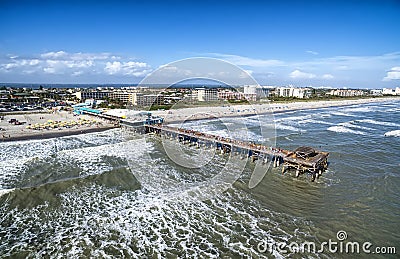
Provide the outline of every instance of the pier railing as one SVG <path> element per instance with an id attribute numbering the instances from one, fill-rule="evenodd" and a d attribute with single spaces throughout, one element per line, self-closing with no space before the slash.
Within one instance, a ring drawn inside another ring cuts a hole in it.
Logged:
<path id="1" fill-rule="evenodd" d="M 175 139 L 186 144 L 194 144 L 199 148 L 206 143 L 210 143 L 213 145 L 223 153 L 231 153 L 240 155 L 243 157 L 251 157 L 252 161 L 261 160 L 264 162 L 272 162 L 274 167 L 282 166 L 282 173 L 284 173 L 290 169 L 296 169 L 296 177 L 303 173 L 310 173 L 313 181 L 323 173 L 328 168 L 328 163 L 327 159 L 330 153 L 315 150 L 308 147 L 302 147 L 293 151 L 276 148 L 250 142 L 232 139 L 205 133 L 193 130 L 173 127 L 161 124 L 144 124 L 144 133 L 154 133 L 161 136 L 162 135 Z M 307 149 L 307 153 L 303 152 Z"/>

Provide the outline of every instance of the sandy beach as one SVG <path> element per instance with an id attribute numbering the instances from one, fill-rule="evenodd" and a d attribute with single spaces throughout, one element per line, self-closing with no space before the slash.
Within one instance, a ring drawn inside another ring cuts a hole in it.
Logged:
<path id="1" fill-rule="evenodd" d="M 49 138 L 79 134 L 106 130 L 116 127 L 109 122 L 99 118 L 95 118 L 87 115 L 83 115 L 75 116 L 71 113 L 66 111 L 59 111 L 61 112 L 45 113 L 19 114 L 17 115 L 4 115 L 3 119 L 0 122 L 0 141 L 12 141 L 19 140 L 38 139 Z M 54 122 L 67 123 L 73 124 L 73 126 L 63 127 L 57 127 L 53 128 L 51 127 L 39 129 L 31 129 L 30 127 L 38 124 L 41 125 L 51 125 L 56 123 Z M 13 119 L 23 123 L 22 125 L 18 125 L 8 122 Z"/>
<path id="2" fill-rule="evenodd" d="M 74 116 L 72 113 L 65 111 L 60 112 L 46 113 L 18 114 L 19 115 L 5 115 L 0 122 L 0 141 L 9 141 L 35 139 L 49 138 L 101 131 L 116 127 L 110 122 L 100 118 L 87 115 Z M 152 111 L 153 116 L 162 116 L 166 123 L 176 123 L 184 121 L 197 120 L 226 117 L 249 116 L 260 114 L 285 112 L 306 109 L 311 109 L 369 103 L 384 102 L 396 100 L 400 100 L 400 97 L 390 97 L 386 98 L 377 98 L 350 100 L 320 101 L 299 102 L 246 105 L 239 105 L 208 107 L 185 108 L 160 111 Z M 77 124 L 71 127 L 63 127 L 36 129 L 31 129 L 30 127 L 37 124 L 44 125 L 50 121 L 59 122 L 78 122 L 84 120 L 88 120 L 92 123 L 82 124 Z M 25 123 L 21 125 L 17 125 L 8 122 L 12 119 Z"/>
<path id="3" fill-rule="evenodd" d="M 312 109 L 344 106 L 360 104 L 371 103 L 384 102 L 398 100 L 400 101 L 400 97 L 385 97 L 381 98 L 370 98 L 366 99 L 344 100 L 317 101 L 301 102 L 275 103 L 271 103 L 248 105 L 238 105 L 210 107 L 200 107 L 176 109 L 161 111 L 153 111 L 152 115 L 163 117 L 166 123 L 175 123 L 185 121 L 225 117 L 246 116 L 250 116 L 259 114 L 276 113 L 307 109 Z"/>

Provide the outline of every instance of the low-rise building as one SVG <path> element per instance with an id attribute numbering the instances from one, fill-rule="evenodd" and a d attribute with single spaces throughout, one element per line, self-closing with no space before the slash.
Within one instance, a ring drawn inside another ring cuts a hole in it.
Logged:
<path id="1" fill-rule="evenodd" d="M 329 95 L 335 96 L 348 97 L 361 96 L 365 95 L 365 92 L 361 90 L 349 89 L 334 89 L 327 93 Z"/>
<path id="2" fill-rule="evenodd" d="M 249 86 L 244 86 L 244 91 L 243 89 L 244 94 L 248 94 L 251 95 L 256 94 L 256 98 L 264 98 L 269 97 L 271 91 L 274 87 L 265 86 L 257 85 L 247 85 Z"/>
<path id="3" fill-rule="evenodd" d="M 241 100 L 256 101 L 257 97 L 257 94 L 255 93 L 244 93 L 237 91 L 225 90 L 222 90 L 218 91 L 218 99 L 223 100 Z"/>
<path id="4" fill-rule="evenodd" d="M 197 92 L 197 100 L 201 102 L 208 101 L 217 101 L 218 99 L 218 90 L 214 88 L 196 88 L 194 91 L 194 95 L 195 97 Z"/>
<path id="5" fill-rule="evenodd" d="M 381 96 L 383 91 L 382 89 L 372 89 L 371 91 L 370 89 L 370 94 L 374 96 Z"/>
<path id="6" fill-rule="evenodd" d="M 396 87 L 396 89 L 388 88 L 383 88 L 382 93 L 384 95 L 400 95 L 400 87 Z"/>
<path id="7" fill-rule="evenodd" d="M 104 99 L 108 97 L 109 97 L 110 91 L 106 91 L 90 90 L 86 90 L 82 91 L 79 91 L 75 93 L 74 94 L 78 100 L 83 101 L 84 101 L 87 99 L 96 99 L 94 100 Z"/>
<path id="8" fill-rule="evenodd" d="M 312 93 L 312 89 L 308 88 L 299 88 L 291 86 L 287 87 L 277 87 L 274 93 L 280 97 L 286 97 L 291 98 L 289 97 L 300 98 L 307 98 L 311 97 Z"/>
<path id="9" fill-rule="evenodd" d="M 111 99 L 123 101 L 121 102 L 131 104 L 133 103 L 133 97 L 135 93 L 134 92 L 119 90 L 115 91 L 113 91 L 109 93 L 108 97 Z"/>
<path id="10" fill-rule="evenodd" d="M 163 95 L 159 95 L 151 94 L 145 95 L 141 93 L 133 93 L 133 95 L 132 104 L 138 106 L 146 106 L 159 105 L 163 105 L 164 103 L 164 97 Z"/>

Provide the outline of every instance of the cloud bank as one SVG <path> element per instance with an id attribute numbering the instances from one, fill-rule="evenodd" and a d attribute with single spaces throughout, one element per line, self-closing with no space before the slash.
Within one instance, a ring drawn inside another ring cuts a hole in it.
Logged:
<path id="1" fill-rule="evenodd" d="M 389 81 L 396 80 L 400 80 L 400 67 L 392 67 L 387 73 L 385 77 L 384 76 L 383 81 Z"/>
<path id="2" fill-rule="evenodd" d="M 13 55 L 9 55 L 0 59 L 0 72 L 4 75 L 14 75 L 17 77 L 22 77 L 26 75 L 50 76 L 55 75 L 63 75 L 66 79 L 69 77 L 77 77 L 103 75 L 108 75 L 138 78 L 143 77 L 152 71 L 151 66 L 144 62 L 140 62 L 133 59 L 124 57 L 110 53 L 70 53 L 63 51 L 56 51 L 43 53 L 30 57 L 22 57 Z"/>

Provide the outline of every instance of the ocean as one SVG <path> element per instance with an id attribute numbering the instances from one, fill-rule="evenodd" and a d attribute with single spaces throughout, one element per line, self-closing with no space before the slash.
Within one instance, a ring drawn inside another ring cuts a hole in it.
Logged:
<path id="1" fill-rule="evenodd" d="M 193 192 L 187 192 L 187 186 L 197 186 L 221 172 L 227 162 L 227 155 L 215 155 L 213 150 L 206 150 L 197 159 L 212 154 L 211 159 L 198 168 L 186 167 L 172 162 L 163 150 L 163 142 L 157 137 L 144 137 L 122 129 L 50 139 L 0 143 L 0 257 L 56 258 L 61 257 L 78 257 L 187 258 L 262 258 L 281 257 L 340 258 L 354 257 L 368 253 L 378 257 L 376 248 L 386 252 L 392 247 L 399 249 L 400 239 L 400 109 L 400 101 L 387 102 L 284 112 L 275 115 L 276 143 L 280 148 L 293 149 L 303 145 L 330 152 L 328 170 L 313 183 L 305 173 L 297 179 L 292 171 L 282 175 L 280 168 L 269 168 L 262 181 L 253 189 L 248 188 L 248 182 L 255 165 L 249 161 L 233 184 L 224 187 L 210 186 L 201 190 L 208 193 L 206 198 L 199 199 L 193 198 Z M 203 120 L 186 123 L 187 127 L 215 134 L 226 135 L 226 129 L 216 120 Z M 262 123 L 268 120 L 265 115 L 242 118 L 229 118 L 224 121 L 234 125 L 240 121 L 250 125 L 256 120 Z M 263 143 L 268 141 L 249 127 L 250 140 Z M 294 249 L 307 242 L 315 244 L 317 249 L 305 251 Z M 360 244 L 359 251 L 345 251 L 348 242 Z M 229 172 L 236 172 L 235 163 L 241 159 L 233 157 Z M 196 155 L 193 147 L 184 146 L 184 153 Z M 331 241 L 337 243 L 336 250 L 323 245 Z M 367 241 L 371 244 L 367 249 L 363 246 Z"/>

